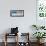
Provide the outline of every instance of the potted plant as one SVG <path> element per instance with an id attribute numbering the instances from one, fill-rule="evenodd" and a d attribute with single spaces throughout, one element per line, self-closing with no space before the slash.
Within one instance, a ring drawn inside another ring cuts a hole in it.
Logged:
<path id="1" fill-rule="evenodd" d="M 37 39 L 38 43 L 42 43 L 39 41 L 43 38 L 46 38 L 43 36 L 46 36 L 45 34 L 46 34 L 45 32 L 36 32 L 33 34 Z"/>

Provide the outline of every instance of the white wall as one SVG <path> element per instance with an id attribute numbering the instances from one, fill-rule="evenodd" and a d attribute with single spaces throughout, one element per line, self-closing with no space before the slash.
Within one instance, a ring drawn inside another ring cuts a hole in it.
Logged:
<path id="1" fill-rule="evenodd" d="M 22 32 L 30 32 L 31 36 L 32 35 L 32 31 L 30 27 L 32 24 L 36 24 L 36 0 L 0 0 L 0 34 L 4 33 L 5 31 L 6 33 L 6 30 L 12 27 L 17 27 L 15 26 L 19 27 L 19 31 Z M 20 10 L 24 10 L 24 17 L 10 17 L 10 10 L 13 10 L 11 9 Z M 7 30 L 7 32 L 8 32 L 8 31 Z"/>

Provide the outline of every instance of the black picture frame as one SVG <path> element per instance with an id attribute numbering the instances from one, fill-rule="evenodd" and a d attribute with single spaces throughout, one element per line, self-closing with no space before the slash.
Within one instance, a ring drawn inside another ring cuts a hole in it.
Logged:
<path id="1" fill-rule="evenodd" d="M 24 17 L 24 10 L 10 10 L 10 16 L 13 17 Z"/>

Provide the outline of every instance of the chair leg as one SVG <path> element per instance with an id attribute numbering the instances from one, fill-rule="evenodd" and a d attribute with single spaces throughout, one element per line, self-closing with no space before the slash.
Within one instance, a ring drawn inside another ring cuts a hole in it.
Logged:
<path id="1" fill-rule="evenodd" d="M 5 35 L 5 40 L 4 43 L 5 41 L 5 46 L 7 46 L 7 32 Z"/>
<path id="2" fill-rule="evenodd" d="M 7 46 L 7 42 L 5 41 L 4 45 L 5 43 L 5 46 Z"/>

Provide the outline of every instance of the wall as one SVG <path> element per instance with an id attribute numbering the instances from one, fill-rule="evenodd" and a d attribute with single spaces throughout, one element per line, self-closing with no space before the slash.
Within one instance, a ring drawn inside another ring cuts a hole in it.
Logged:
<path id="1" fill-rule="evenodd" d="M 19 27 L 19 32 L 30 32 L 31 37 L 32 35 L 32 30 L 30 26 L 33 24 L 36 24 L 36 0 L 0 0 L 0 34 L 2 34 L 6 32 L 10 32 L 10 30 L 6 30 L 12 27 L 17 27 L 15 26 Z M 14 9 L 12 10 L 16 9 L 14 10 L 24 10 L 24 17 L 10 17 L 10 10 Z"/>

